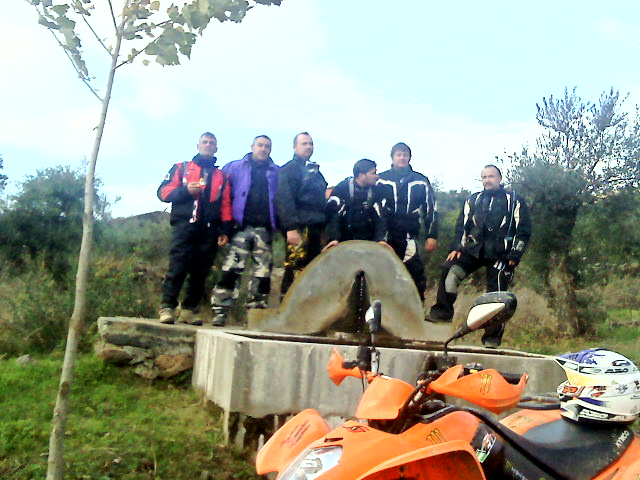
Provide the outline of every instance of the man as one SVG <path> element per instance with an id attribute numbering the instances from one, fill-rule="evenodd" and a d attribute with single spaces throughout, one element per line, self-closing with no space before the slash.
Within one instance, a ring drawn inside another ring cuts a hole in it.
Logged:
<path id="1" fill-rule="evenodd" d="M 375 162 L 368 159 L 361 159 L 354 164 L 353 171 L 353 177 L 349 177 L 338 184 L 333 190 L 327 204 L 327 230 L 329 242 L 324 250 L 331 248 L 342 241 L 353 240 L 367 240 L 385 243 L 386 231 L 384 220 L 381 214 L 379 200 L 375 186 L 379 177 L 377 171 Z"/>
<path id="2" fill-rule="evenodd" d="M 213 263 L 217 248 L 226 244 L 228 240 L 227 232 L 231 223 L 231 204 L 228 183 L 223 173 L 216 166 L 217 139 L 211 132 L 202 134 L 197 145 L 198 153 L 191 161 L 174 164 L 159 187 L 157 193 L 159 200 L 172 203 L 170 222 L 172 227 L 172 239 L 168 272 L 164 280 L 159 320 L 163 323 L 174 323 L 179 294 L 185 280 L 188 276 L 185 296 L 182 301 L 179 320 L 184 323 L 199 325 L 203 324 L 198 317 L 199 305 L 204 289 L 204 283 Z"/>
<path id="3" fill-rule="evenodd" d="M 387 228 L 388 232 L 387 241 L 405 265 L 414 281 L 420 297 L 424 301 L 427 280 L 424 270 L 424 263 L 419 253 L 418 242 L 421 220 L 426 230 L 425 250 L 430 253 L 436 249 L 438 230 L 437 205 L 434 191 L 427 177 L 413 170 L 410 165 L 411 155 L 411 149 L 404 143 L 397 143 L 391 149 L 392 168 L 380 174 L 378 185 L 382 199 L 383 215 L 387 216 Z"/>
<path id="4" fill-rule="evenodd" d="M 250 308 L 266 308 L 270 291 L 270 277 L 273 264 L 272 253 L 272 239 L 276 224 L 275 200 L 278 168 L 270 157 L 272 142 L 266 135 L 259 135 L 253 141 L 250 152 L 241 159 L 229 163 L 222 169 L 229 180 L 231 192 L 233 221 L 238 230 L 232 238 L 229 251 L 222 267 L 222 276 L 213 291 L 211 300 L 214 317 L 213 326 L 224 326 L 229 308 L 237 298 L 239 282 L 249 256 L 253 262 L 253 272 L 249 287 L 249 295 L 245 307 Z"/>
<path id="5" fill-rule="evenodd" d="M 457 220 L 455 237 L 449 254 L 443 266 L 438 288 L 436 304 L 431 307 L 428 320 L 438 322 L 452 322 L 459 283 L 482 266 L 486 267 L 486 277 L 487 291 L 500 291 L 507 290 L 515 269 L 526 249 L 531 233 L 531 223 L 527 205 L 524 199 L 514 191 L 505 190 L 501 184 L 502 178 L 500 170 L 494 165 L 486 165 L 481 173 L 484 190 L 473 194 L 465 202 Z M 500 345 L 504 329 L 503 325 L 486 330 L 482 338 L 483 344 L 494 349 Z"/>
<path id="6" fill-rule="evenodd" d="M 293 159 L 279 169 L 276 199 L 277 212 L 280 224 L 285 234 L 287 245 L 287 249 L 285 257 L 285 268 L 281 288 L 281 298 L 285 294 L 295 278 L 295 272 L 300 271 L 321 252 L 321 236 L 325 221 L 325 208 L 327 200 L 325 195 L 327 183 L 319 170 L 318 164 L 310 160 L 313 153 L 313 141 L 308 132 L 301 132 L 295 136 L 293 144 L 294 154 Z"/>

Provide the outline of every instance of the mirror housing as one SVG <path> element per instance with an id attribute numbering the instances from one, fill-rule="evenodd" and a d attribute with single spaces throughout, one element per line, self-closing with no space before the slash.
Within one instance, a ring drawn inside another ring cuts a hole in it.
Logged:
<path id="1" fill-rule="evenodd" d="M 380 300 L 374 300 L 365 315 L 366 324 L 371 335 L 376 335 L 379 331 L 381 324 L 382 306 Z"/>
<path id="2" fill-rule="evenodd" d="M 467 316 L 466 325 L 471 331 L 473 331 L 507 322 L 511 318 L 515 312 L 517 307 L 517 298 L 513 293 L 504 291 L 502 292 L 488 292 L 476 298 Z"/>

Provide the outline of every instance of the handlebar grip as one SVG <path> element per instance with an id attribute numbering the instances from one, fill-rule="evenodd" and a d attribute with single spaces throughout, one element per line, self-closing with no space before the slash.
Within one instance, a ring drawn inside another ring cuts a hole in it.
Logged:
<path id="1" fill-rule="evenodd" d="M 522 376 L 522 374 L 514 373 L 500 372 L 500 373 L 508 383 L 515 385 L 519 383 Z"/>

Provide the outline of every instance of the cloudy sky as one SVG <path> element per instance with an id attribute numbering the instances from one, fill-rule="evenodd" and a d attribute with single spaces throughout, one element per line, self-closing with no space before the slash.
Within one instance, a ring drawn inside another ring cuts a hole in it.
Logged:
<path id="1" fill-rule="evenodd" d="M 390 146 L 404 140 L 413 150 L 412 166 L 446 189 L 479 188 L 479 169 L 498 155 L 520 149 L 540 133 L 535 121 L 536 105 L 544 97 L 562 95 L 565 87 L 578 87 L 581 98 L 596 101 L 602 92 L 612 87 L 630 95 L 625 105 L 630 109 L 640 102 L 639 39 L 640 3 L 636 0 L 604 2 L 600 0 L 516 2 L 512 1 L 479 1 L 437 2 L 426 0 L 284 0 L 281 7 L 256 7 L 241 24 L 211 24 L 194 47 L 191 59 L 176 67 L 131 65 L 119 68 L 97 168 L 109 199 L 121 198 L 111 209 L 117 217 L 167 208 L 154 196 L 158 185 L 172 164 L 192 158 L 199 134 L 210 130 L 218 136 L 220 165 L 244 156 L 256 134 L 266 134 L 273 139 L 272 158 L 280 165 L 291 159 L 293 135 L 308 130 L 315 140 L 315 159 L 331 185 L 349 175 L 353 162 L 364 157 L 378 161 L 380 171 L 388 168 Z M 7 0 L 0 37 L 2 60 L 0 84 L 0 152 L 9 181 L 18 182 L 44 168 L 57 165 L 79 166 L 90 155 L 100 104 L 79 79 L 49 31 L 37 24 L 37 12 L 24 0 Z M 103 90 L 109 59 L 86 36 L 83 45 L 95 87 Z M 96 15 L 96 28 L 107 38 L 109 22 Z"/>

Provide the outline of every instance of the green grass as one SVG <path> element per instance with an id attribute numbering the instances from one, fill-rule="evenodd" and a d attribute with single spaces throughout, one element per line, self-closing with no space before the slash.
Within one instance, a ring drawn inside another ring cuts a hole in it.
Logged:
<path id="1" fill-rule="evenodd" d="M 91 354 L 79 358 L 72 393 L 72 411 L 69 417 L 65 442 L 65 478 L 86 480 L 129 479 L 257 479 L 252 465 L 245 460 L 241 452 L 222 446 L 223 440 L 219 419 L 206 411 L 188 383 L 150 382 L 134 377 L 128 369 L 120 369 L 105 365 Z M 13 360 L 0 360 L 0 407 L 2 414 L 0 425 L 0 478 L 20 480 L 45 478 L 51 419 L 61 364 L 60 354 L 55 354 L 22 368 Z"/>

